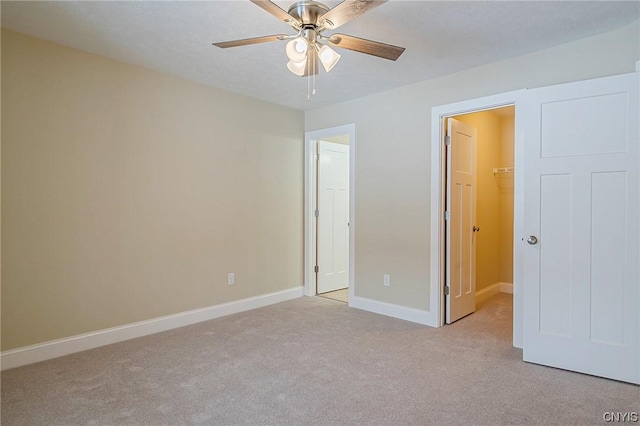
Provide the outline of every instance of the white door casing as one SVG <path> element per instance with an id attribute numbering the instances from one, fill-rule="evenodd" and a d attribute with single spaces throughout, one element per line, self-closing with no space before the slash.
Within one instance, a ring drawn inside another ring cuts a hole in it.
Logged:
<path id="1" fill-rule="evenodd" d="M 347 288 L 349 284 L 349 230 L 348 226 L 349 218 L 349 146 L 325 141 L 318 141 L 318 173 L 317 208 L 319 214 L 317 218 L 317 239 L 318 243 L 317 256 L 318 271 L 317 276 L 317 292 L 322 293 Z"/>
<path id="2" fill-rule="evenodd" d="M 476 181 L 476 128 L 449 117 L 448 121 L 447 166 L 447 188 L 446 207 L 449 217 L 446 222 L 446 286 L 448 290 L 446 297 L 446 322 L 451 323 L 475 311 L 475 275 L 476 271 L 475 250 L 476 199 L 475 195 Z"/>
<path id="3" fill-rule="evenodd" d="M 524 227 L 524 289 L 523 356 L 526 361 L 634 383 L 640 383 L 640 275 L 640 222 L 638 73 L 567 84 L 528 91 L 525 100 L 525 174 Z"/>

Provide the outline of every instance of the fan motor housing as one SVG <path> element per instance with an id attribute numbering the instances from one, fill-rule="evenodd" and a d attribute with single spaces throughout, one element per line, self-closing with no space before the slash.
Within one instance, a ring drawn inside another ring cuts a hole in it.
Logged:
<path id="1" fill-rule="evenodd" d="M 302 0 L 291 5 L 288 11 L 289 14 L 302 22 L 303 26 L 308 25 L 316 26 L 318 24 L 317 19 L 329 11 L 328 7 L 318 2 L 310 0 Z"/>

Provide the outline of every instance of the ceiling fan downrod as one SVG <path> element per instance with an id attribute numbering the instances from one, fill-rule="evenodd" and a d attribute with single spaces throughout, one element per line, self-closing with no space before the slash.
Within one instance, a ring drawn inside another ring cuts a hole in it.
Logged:
<path id="1" fill-rule="evenodd" d="M 318 2 L 310 0 L 302 0 L 291 5 L 288 10 L 288 14 L 299 21 L 303 28 L 308 27 L 318 28 L 318 19 L 331 10 L 326 6 Z"/>

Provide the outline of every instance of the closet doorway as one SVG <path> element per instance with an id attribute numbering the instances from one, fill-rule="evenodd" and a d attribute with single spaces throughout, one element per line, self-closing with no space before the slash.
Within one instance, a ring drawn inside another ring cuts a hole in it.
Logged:
<path id="1" fill-rule="evenodd" d="M 446 184 L 445 193 L 446 216 L 445 257 L 445 323 L 452 323 L 480 309 L 490 298 L 492 303 L 500 303 L 508 311 L 512 312 L 513 275 L 514 175 L 514 130 L 515 106 L 509 106 L 448 117 L 445 126 L 447 130 L 446 145 L 446 157 L 443 180 Z M 512 317 L 505 326 L 512 330 Z M 500 292 L 507 295 L 497 296 Z"/>

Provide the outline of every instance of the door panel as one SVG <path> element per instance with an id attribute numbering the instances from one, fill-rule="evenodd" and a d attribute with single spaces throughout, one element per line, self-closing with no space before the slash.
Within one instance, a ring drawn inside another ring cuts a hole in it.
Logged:
<path id="1" fill-rule="evenodd" d="M 624 327 L 619 326 L 624 322 L 625 303 L 625 286 L 626 255 L 624 251 L 627 244 L 627 235 L 625 231 L 627 220 L 626 192 L 627 188 L 626 173 L 622 172 L 609 172 L 607 173 L 593 173 L 591 177 L 592 181 L 592 216 L 591 277 L 590 336 L 592 341 L 613 344 L 624 345 Z"/>
<path id="2" fill-rule="evenodd" d="M 472 229 L 475 224 L 476 209 L 475 204 L 475 188 L 476 178 L 475 165 L 476 129 L 455 119 L 448 118 L 448 133 L 450 140 L 447 150 L 447 210 L 450 214 L 446 229 L 446 245 L 447 249 L 446 264 L 447 276 L 445 281 L 450 293 L 446 297 L 446 322 L 451 323 L 475 311 L 475 247 L 474 234 Z"/>
<path id="3" fill-rule="evenodd" d="M 605 123 L 615 123 L 619 121 L 620 117 L 625 115 L 627 108 L 627 100 L 626 93 L 612 93 L 597 96 L 546 102 L 541 105 L 542 127 L 541 149 L 543 158 L 601 154 L 626 152 L 626 142 L 625 129 L 612 126 L 601 125 Z M 578 128 L 564 125 L 564 115 L 565 111 L 571 111 L 577 116 L 581 116 Z M 576 144 L 577 139 L 580 143 Z"/>
<path id="4" fill-rule="evenodd" d="M 537 237 L 537 244 L 524 244 L 524 360 L 532 362 L 640 384 L 640 280 L 638 265 L 640 261 L 639 162 L 638 73 L 625 75 L 531 90 L 526 95 L 524 183 L 525 187 L 524 240 L 530 235 Z"/>
<path id="5" fill-rule="evenodd" d="M 545 250 L 541 250 L 540 283 L 540 302 L 546 309 L 540 311 L 540 332 L 562 336 L 568 336 L 570 332 L 570 305 L 571 291 L 570 287 L 571 265 L 571 213 L 572 209 L 571 200 L 571 175 L 565 174 L 541 176 L 540 190 L 541 198 L 540 206 L 541 214 L 540 233 L 545 235 Z"/>
<path id="6" fill-rule="evenodd" d="M 349 276 L 348 269 L 349 237 L 348 225 L 349 211 L 349 146 L 330 142 L 318 141 L 318 204 L 319 216 L 317 220 L 317 263 L 319 270 L 317 274 L 317 293 L 322 293 L 347 288 Z"/>

